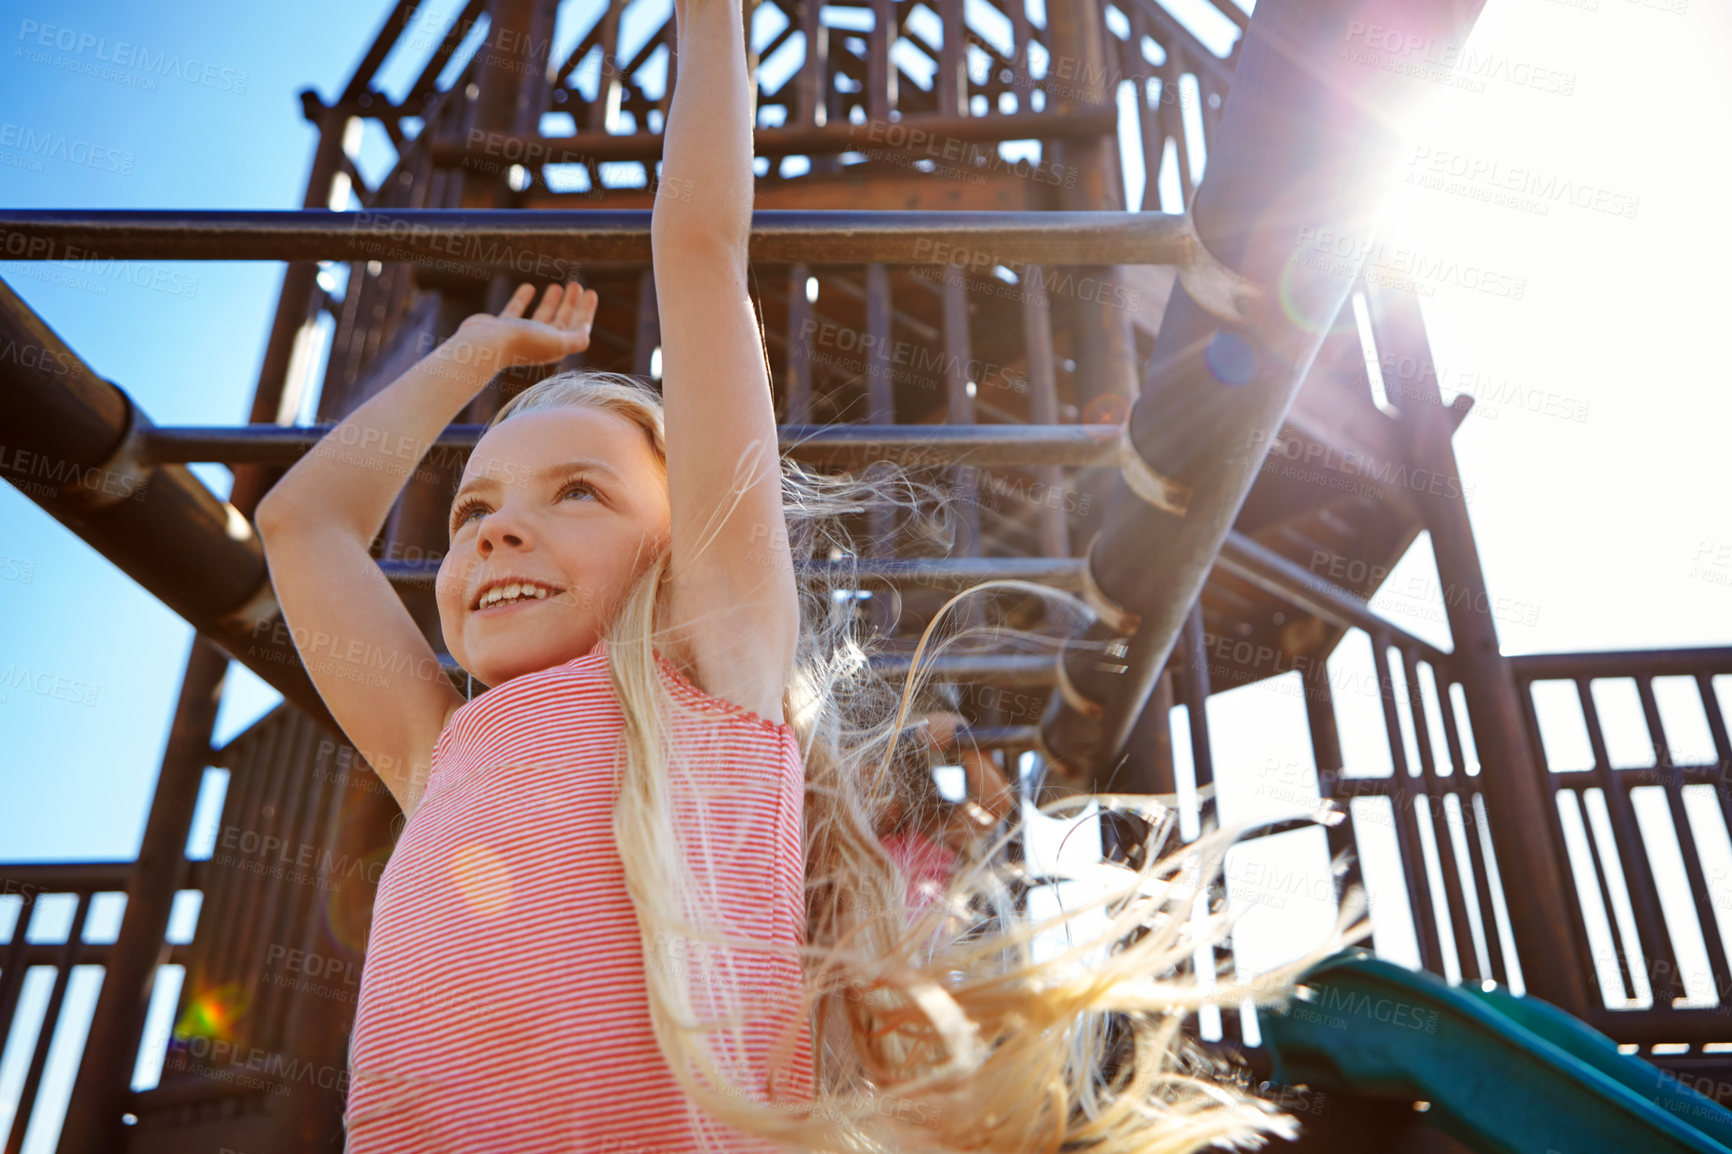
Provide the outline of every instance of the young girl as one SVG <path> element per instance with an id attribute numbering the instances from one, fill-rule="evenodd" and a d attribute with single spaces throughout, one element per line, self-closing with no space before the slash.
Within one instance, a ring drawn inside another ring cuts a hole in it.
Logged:
<path id="1" fill-rule="evenodd" d="M 450 511 L 450 544 L 435 589 L 447 649 L 486 690 L 468 701 L 432 670 L 434 653 L 368 553 L 411 467 L 395 447 L 430 444 L 506 364 L 550 363 L 586 347 L 597 299 L 578 285 L 519 288 L 498 315 L 472 315 L 437 351 L 349 414 L 258 506 L 256 518 L 279 601 L 295 636 L 336 638 L 335 656 L 303 651 L 311 678 L 348 738 L 376 769 L 408 818 L 378 889 L 351 1043 L 347 1151 L 1050 1150 L 1069 1140 L 1099 1151 L 1184 1150 L 1291 1128 L 1291 1121 L 1212 1078 L 1175 1027 L 1196 1004 L 1279 993 L 1226 984 L 1208 994 L 1170 972 L 1196 952 L 1188 911 L 1197 888 L 1171 864 L 1116 878 L 1109 935 L 1037 964 L 1010 903 L 1011 876 L 977 859 L 954 872 L 935 911 L 908 901 L 908 875 L 877 834 L 908 800 L 891 770 L 924 675 L 926 637 L 905 685 L 876 675 L 849 608 L 802 563 L 848 555 L 840 518 L 895 494 L 894 484 L 820 478 L 779 460 L 768 373 L 745 275 L 754 176 L 740 0 L 678 0 L 679 79 L 666 126 L 661 182 L 699 195 L 657 198 L 651 236 L 662 333 L 663 393 L 602 373 L 558 373 L 500 408 L 468 460 Z M 1131 1068 L 1109 1085 L 1103 1041 L 1108 1025 L 1139 1040 Z M 361 682 L 342 676 L 345 659 L 384 672 Z M 1076 601 L 1017 581 L 988 584 Z M 950 916 L 965 932 L 932 934 Z"/>

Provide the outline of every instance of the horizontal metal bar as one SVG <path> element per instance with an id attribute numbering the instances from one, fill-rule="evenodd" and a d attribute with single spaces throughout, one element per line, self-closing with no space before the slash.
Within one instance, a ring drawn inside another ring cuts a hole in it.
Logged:
<path id="1" fill-rule="evenodd" d="M 1605 787 L 1605 779 L 1594 775 L 1604 773 L 1618 787 L 1626 791 L 1646 787 L 1665 787 L 1675 778 L 1680 785 L 1712 785 L 1722 787 L 1732 786 L 1732 767 L 1712 764 L 1660 767 L 1655 765 L 1622 768 L 1597 765 L 1566 769 L 1547 769 L 1546 784 L 1553 794 L 1561 789 L 1574 790 Z"/>
<path id="2" fill-rule="evenodd" d="M 888 460 L 904 467 L 948 468 L 966 464 L 980 467 L 1089 466 L 1109 462 L 1117 450 L 1118 425 L 951 425 L 933 426 L 879 425 L 780 426 L 780 451 L 803 463 L 848 468 Z M 141 430 L 138 453 L 145 463 L 291 464 L 313 448 L 336 425 L 286 426 L 257 424 L 236 426 L 164 426 Z M 430 446 L 405 446 L 401 456 L 406 470 L 435 448 L 470 450 L 484 430 L 483 425 L 452 425 Z"/>
<path id="3" fill-rule="evenodd" d="M 1591 1008 L 1586 1016 L 1586 1023 L 1622 1044 L 1708 1043 L 1732 1041 L 1732 1009 L 1723 1004 L 1711 1007 L 1617 1010 L 1600 1007 Z"/>
<path id="4" fill-rule="evenodd" d="M 1118 116 L 1117 106 L 1084 106 L 1064 113 L 1036 112 L 981 116 L 919 114 L 894 121 L 838 121 L 818 126 L 757 127 L 753 133 L 753 154 L 762 157 L 849 152 L 912 154 L 955 165 L 967 165 L 966 143 L 1096 137 L 1116 132 Z M 515 135 L 471 129 L 465 138 L 435 140 L 430 149 L 434 165 L 502 168 L 513 164 L 533 168 L 546 164 L 659 160 L 664 148 L 660 133 L 612 134 L 592 131 L 564 136 Z M 1006 173 L 1016 171 L 1009 162 L 993 157 Z"/>
<path id="5" fill-rule="evenodd" d="M 67 943 L 63 941 L 49 942 L 31 942 L 26 944 L 23 951 L 23 965 L 58 967 Z M 114 948 L 114 943 L 93 943 L 85 941 L 81 945 L 77 964 L 107 966 Z M 193 948 L 191 942 L 169 945 L 168 956 L 163 963 L 185 966 L 191 962 Z"/>
<path id="6" fill-rule="evenodd" d="M 1696 648 L 1535 654 L 1511 656 L 1508 660 L 1516 677 L 1525 681 L 1559 679 L 1625 677 L 1692 676 L 1700 672 L 1712 674 L 1732 674 L 1732 647 L 1700 647 Z"/>
<path id="7" fill-rule="evenodd" d="M 651 213 L 646 210 L 520 210 L 402 209 L 350 212 L 319 210 L 9 210 L 0 213 L 0 260 L 377 261 L 513 271 L 528 279 L 568 279 L 587 261 L 649 262 Z M 994 266 L 1021 263 L 1063 266 L 1143 264 L 1189 266 L 1199 253 L 1189 219 L 1177 214 L 1089 211 L 874 211 L 762 210 L 753 214 L 749 257 L 762 263 L 967 265 L 985 272 Z"/>
<path id="8" fill-rule="evenodd" d="M 36 863 L 0 863 L 0 893 L 74 893 L 118 890 L 124 892 L 136 868 L 136 863 L 130 860 L 111 861 Z"/>
<path id="9" fill-rule="evenodd" d="M 75 894 L 89 892 L 127 892 L 138 864 L 130 860 L 33 863 L 0 863 L 0 894 Z M 188 861 L 183 859 L 181 876 L 176 884 L 179 889 L 200 889 L 204 884 L 208 868 L 207 860 Z"/>

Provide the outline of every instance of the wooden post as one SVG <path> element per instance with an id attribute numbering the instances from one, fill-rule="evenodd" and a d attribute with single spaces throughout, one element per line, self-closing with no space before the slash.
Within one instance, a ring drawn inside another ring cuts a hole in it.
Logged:
<path id="1" fill-rule="evenodd" d="M 1558 823 L 1542 774 L 1546 771 L 1526 739 L 1517 687 L 1509 663 L 1501 653 L 1493 615 L 1475 607 L 1490 604 L 1452 444 L 1452 424 L 1442 402 L 1417 297 L 1380 291 L 1375 284 L 1365 283 L 1375 339 L 1382 353 L 1413 358 L 1420 366 L 1402 409 L 1402 422 L 1414 466 L 1444 480 L 1443 486 L 1430 485 L 1416 497 L 1430 533 L 1453 641 L 1454 674 L 1463 686 L 1478 752 L 1492 839 L 1501 871 L 1511 881 L 1504 891 L 1527 987 L 1535 995 L 1575 1015 L 1584 1017 L 1591 1008 L 1583 962 L 1571 947 L 1573 882 L 1562 867 Z"/>

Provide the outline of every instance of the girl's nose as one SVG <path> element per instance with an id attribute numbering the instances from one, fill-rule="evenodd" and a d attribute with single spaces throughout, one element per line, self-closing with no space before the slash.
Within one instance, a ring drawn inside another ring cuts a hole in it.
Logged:
<path id="1" fill-rule="evenodd" d="M 528 537 L 516 520 L 501 510 L 485 515 L 478 529 L 477 546 L 484 555 L 490 553 L 499 543 L 515 548 L 523 548 Z"/>

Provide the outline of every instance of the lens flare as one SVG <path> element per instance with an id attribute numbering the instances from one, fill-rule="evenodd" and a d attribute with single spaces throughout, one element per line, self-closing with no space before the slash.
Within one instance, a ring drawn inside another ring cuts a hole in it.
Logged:
<path id="1" fill-rule="evenodd" d="M 452 862 L 450 868 L 454 885 L 470 909 L 486 917 L 496 916 L 510 907 L 512 895 L 512 878 L 510 869 L 503 857 L 488 845 L 474 844 L 461 849 Z"/>
<path id="2" fill-rule="evenodd" d="M 189 999 L 187 1007 L 174 1031 L 176 1038 L 203 1037 L 215 1040 L 232 1040 L 236 1035 L 236 1023 L 247 1014 L 251 1002 L 247 992 L 237 981 L 199 991 Z"/>

